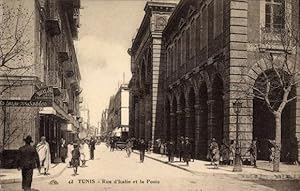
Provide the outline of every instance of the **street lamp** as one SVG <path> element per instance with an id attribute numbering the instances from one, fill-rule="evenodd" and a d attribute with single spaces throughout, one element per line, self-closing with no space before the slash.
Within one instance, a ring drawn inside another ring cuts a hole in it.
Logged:
<path id="1" fill-rule="evenodd" d="M 239 115 L 241 111 L 242 103 L 239 99 L 235 99 L 237 100 L 233 103 L 233 108 L 236 115 L 236 145 L 235 158 L 233 172 L 240 172 L 242 171 L 241 156 L 241 151 L 239 145 L 239 138 L 238 140 L 239 132 Z"/>

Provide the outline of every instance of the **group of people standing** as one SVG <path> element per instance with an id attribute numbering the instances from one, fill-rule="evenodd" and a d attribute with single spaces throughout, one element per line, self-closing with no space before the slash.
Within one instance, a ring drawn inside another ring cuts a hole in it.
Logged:
<path id="1" fill-rule="evenodd" d="M 17 168 L 22 171 L 22 189 L 26 191 L 31 189 L 32 179 L 33 173 L 33 169 L 38 168 L 39 173 L 42 175 L 48 175 L 50 167 L 51 161 L 51 152 L 49 144 L 46 140 L 46 136 L 42 136 L 40 142 L 34 146 L 30 144 L 33 143 L 32 137 L 29 135 L 24 139 L 25 145 L 19 148 L 16 163 Z M 95 146 L 96 142 L 94 138 L 90 139 L 88 146 L 83 149 L 79 150 L 79 147 L 77 143 L 69 143 L 67 146 L 65 139 L 61 137 L 60 144 L 60 157 L 62 162 L 65 163 L 67 158 L 69 159 L 70 165 L 74 167 L 74 173 L 77 174 L 77 168 L 79 165 L 79 160 L 86 161 L 88 156 L 86 150 L 87 148 L 89 151 L 91 161 L 94 159 L 94 154 Z M 71 150 L 72 144 L 74 148 Z"/>
<path id="2" fill-rule="evenodd" d="M 69 162 L 70 167 L 72 167 L 74 171 L 74 175 L 77 175 L 78 173 L 78 168 L 79 166 L 84 167 L 86 167 L 86 162 L 89 160 L 94 160 L 94 153 L 96 142 L 96 141 L 93 137 L 89 140 L 88 139 L 84 139 L 74 143 L 71 143 L 72 146 L 73 144 L 73 148 L 70 152 L 71 159 Z"/>
<path id="3" fill-rule="evenodd" d="M 181 161 L 186 162 L 187 167 L 189 164 L 189 162 L 194 160 L 193 153 L 192 154 L 193 146 L 192 141 L 187 137 L 181 137 L 177 146 L 176 145 L 174 141 L 170 141 L 166 142 L 160 141 L 158 143 L 158 147 L 161 155 L 163 156 L 163 155 L 167 154 L 169 163 L 170 162 L 174 162 L 174 159 L 176 155 L 181 163 Z"/>
<path id="4" fill-rule="evenodd" d="M 219 146 L 215 138 L 212 138 L 211 143 L 209 144 L 207 157 L 211 162 L 211 164 L 215 167 L 213 168 L 218 168 L 218 164 L 223 165 L 233 165 L 233 161 L 235 157 L 236 152 L 237 152 L 236 148 L 236 144 L 235 140 L 231 140 L 229 145 L 227 144 L 225 139 L 222 140 L 220 147 Z M 257 139 L 255 138 L 250 145 L 249 149 L 248 147 L 246 154 L 247 153 L 249 152 L 250 156 L 250 161 L 252 166 L 257 167 L 256 164 L 258 150 L 257 147 Z"/>

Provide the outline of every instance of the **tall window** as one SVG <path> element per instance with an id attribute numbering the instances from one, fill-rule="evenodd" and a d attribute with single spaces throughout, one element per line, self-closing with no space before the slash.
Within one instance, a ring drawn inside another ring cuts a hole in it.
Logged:
<path id="1" fill-rule="evenodd" d="M 166 76 L 169 77 L 170 69 L 170 50 L 168 47 L 167 52 L 167 61 L 166 72 Z"/>
<path id="2" fill-rule="evenodd" d="M 284 0 L 266 0 L 265 9 L 265 24 L 266 30 L 271 31 L 277 31 L 284 28 L 285 20 L 285 4 Z"/>
<path id="3" fill-rule="evenodd" d="M 191 57 L 194 57 L 196 54 L 196 33 L 197 35 L 196 26 L 196 20 L 193 20 L 191 26 L 192 24 L 191 33 L 190 47 L 191 51 L 190 49 L 191 55 Z"/>
<path id="4" fill-rule="evenodd" d="M 176 59 L 177 67 L 178 69 L 181 64 L 181 59 L 180 61 L 181 57 L 181 38 L 179 38 L 176 42 Z"/>
<path id="5" fill-rule="evenodd" d="M 214 0 L 214 38 L 215 38 L 223 32 L 223 0 Z"/>
<path id="6" fill-rule="evenodd" d="M 208 20 L 207 22 L 208 18 L 208 14 L 207 7 L 205 7 L 202 11 L 200 15 L 200 23 L 201 21 L 200 28 L 201 26 L 200 31 L 200 50 L 201 50 L 205 47 L 207 46 L 208 34 Z"/>
<path id="7" fill-rule="evenodd" d="M 180 64 L 181 66 L 185 63 L 186 59 L 186 31 L 183 31 L 181 41 L 181 64 Z"/>
<path id="8" fill-rule="evenodd" d="M 191 38 L 191 28 L 189 27 L 186 32 L 186 50 L 187 54 L 186 52 L 187 61 L 190 57 L 191 59 L 191 42 L 190 44 Z"/>

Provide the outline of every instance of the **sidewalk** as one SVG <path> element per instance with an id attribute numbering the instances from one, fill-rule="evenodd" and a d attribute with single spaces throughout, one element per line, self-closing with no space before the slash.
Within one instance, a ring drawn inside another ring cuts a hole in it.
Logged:
<path id="1" fill-rule="evenodd" d="M 257 168 L 254 168 L 251 166 L 242 165 L 242 172 L 232 172 L 234 166 L 219 166 L 218 170 L 213 168 L 208 161 L 195 160 L 194 162 L 190 162 L 188 167 L 185 162 L 179 162 L 179 158 L 174 158 L 175 162 L 171 163 L 168 162 L 168 157 L 164 155 L 164 156 L 154 153 L 145 153 L 145 157 L 173 166 L 197 175 L 197 174 L 222 175 L 229 176 L 235 178 L 246 180 L 253 179 L 264 179 L 275 180 L 296 179 L 300 179 L 300 165 L 289 165 L 281 163 L 280 166 L 280 172 L 272 172 L 272 164 L 267 161 L 257 161 Z M 133 151 L 137 154 L 139 152 Z"/>
<path id="2" fill-rule="evenodd" d="M 33 175 L 33 180 L 40 180 L 53 178 L 58 176 L 66 169 L 67 165 L 67 163 L 60 163 L 54 164 L 52 163 L 49 170 L 49 175 L 40 175 L 37 169 L 34 170 Z M 22 181 L 21 178 L 21 171 L 19 171 L 16 169 L 0 169 L 0 184 L 18 183 Z"/>

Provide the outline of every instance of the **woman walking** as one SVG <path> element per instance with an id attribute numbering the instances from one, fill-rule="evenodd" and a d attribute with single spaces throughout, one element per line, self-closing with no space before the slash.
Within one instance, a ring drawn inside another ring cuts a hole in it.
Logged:
<path id="1" fill-rule="evenodd" d="M 72 157 L 71 162 L 74 172 L 74 176 L 77 175 L 78 169 L 79 164 L 80 166 L 80 152 L 77 144 L 75 143 L 73 144 L 74 148 L 72 151 Z"/>
<path id="2" fill-rule="evenodd" d="M 215 138 L 212 138 L 212 142 L 210 143 L 209 148 L 211 163 L 214 167 L 214 168 L 218 168 L 219 158 L 220 158 L 219 147 L 217 143 Z"/>

